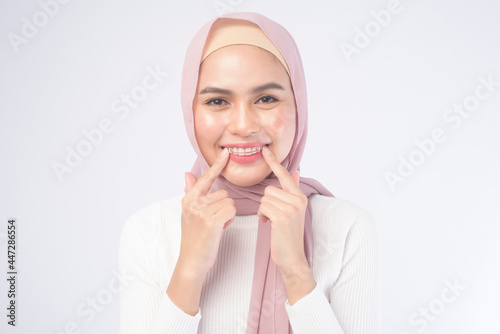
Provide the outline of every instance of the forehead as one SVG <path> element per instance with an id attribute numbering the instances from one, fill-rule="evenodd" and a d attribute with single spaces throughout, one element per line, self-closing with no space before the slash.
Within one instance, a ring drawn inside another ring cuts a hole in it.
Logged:
<path id="1" fill-rule="evenodd" d="M 246 20 L 227 18 L 218 18 L 212 25 L 204 46 L 202 58 L 203 60 L 214 51 L 225 46 L 236 45 L 251 45 L 259 47 L 273 54 L 283 65 L 289 74 L 288 66 L 283 56 L 276 46 L 271 40 L 257 24 Z"/>
<path id="2" fill-rule="evenodd" d="M 239 44 L 222 47 L 212 53 L 204 60 L 200 66 L 199 79 L 200 84 L 213 81 L 218 82 L 236 83 L 240 86 L 255 81 L 263 80 L 270 81 L 277 81 L 285 83 L 291 88 L 287 71 L 281 62 L 270 52 L 254 45 Z"/>

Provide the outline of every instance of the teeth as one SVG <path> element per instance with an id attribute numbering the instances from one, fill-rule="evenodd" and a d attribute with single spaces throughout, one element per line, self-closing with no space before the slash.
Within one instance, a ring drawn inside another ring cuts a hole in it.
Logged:
<path id="1" fill-rule="evenodd" d="M 229 153 L 234 154 L 240 156 L 248 156 L 253 155 L 260 152 L 262 150 L 262 146 L 258 146 L 260 147 L 244 148 L 227 148 L 229 149 Z"/>

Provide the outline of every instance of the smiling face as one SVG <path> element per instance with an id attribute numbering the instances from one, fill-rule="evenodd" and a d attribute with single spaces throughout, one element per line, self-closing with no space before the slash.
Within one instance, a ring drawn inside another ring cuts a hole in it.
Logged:
<path id="1" fill-rule="evenodd" d="M 267 145 L 280 163 L 286 158 L 292 146 L 295 134 L 296 122 L 296 110 L 294 96 L 288 75 L 281 62 L 273 55 L 267 51 L 251 45 L 230 45 L 222 48 L 212 53 L 205 59 L 200 68 L 198 84 L 193 102 L 195 134 L 201 153 L 209 165 L 213 165 L 223 148 L 230 148 L 230 158 L 221 175 L 234 185 L 247 186 L 257 184 L 270 174 L 271 170 L 260 152 L 262 146 Z"/>

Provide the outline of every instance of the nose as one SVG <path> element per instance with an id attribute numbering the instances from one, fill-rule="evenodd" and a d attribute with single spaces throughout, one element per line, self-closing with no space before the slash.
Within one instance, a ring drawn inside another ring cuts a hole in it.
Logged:
<path id="1" fill-rule="evenodd" d="M 229 119 L 228 130 L 230 133 L 239 135 L 243 137 L 249 136 L 260 131 L 260 126 L 255 111 L 246 103 L 241 103 L 236 105 L 231 109 Z"/>

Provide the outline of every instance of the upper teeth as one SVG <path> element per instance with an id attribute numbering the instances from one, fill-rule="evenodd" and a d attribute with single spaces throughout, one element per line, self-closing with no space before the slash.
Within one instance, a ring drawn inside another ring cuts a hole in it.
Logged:
<path id="1" fill-rule="evenodd" d="M 252 155 L 258 153 L 262 150 L 262 146 L 258 146 L 260 147 L 242 148 L 233 148 L 229 147 L 229 153 L 241 156 L 247 156 Z"/>

